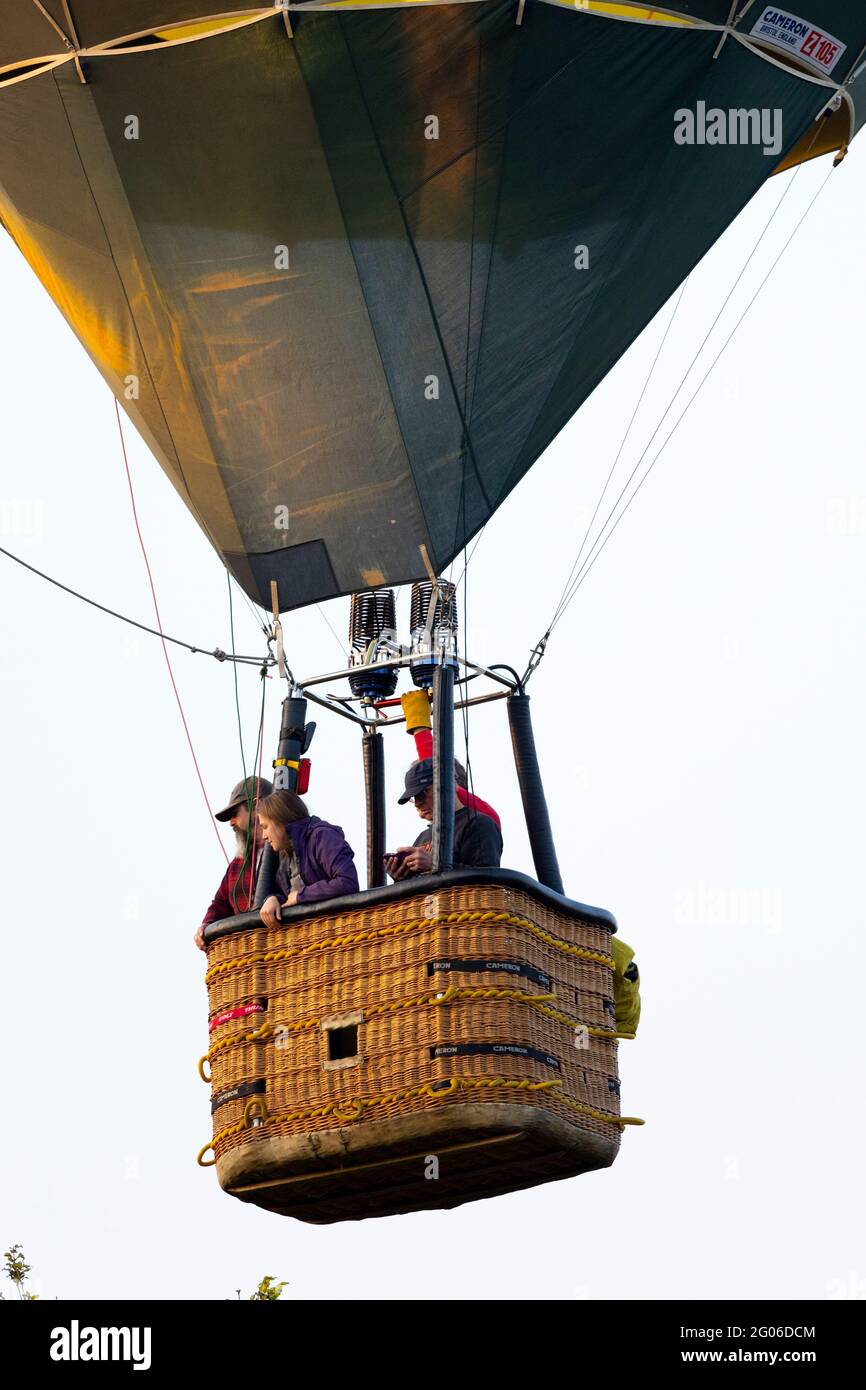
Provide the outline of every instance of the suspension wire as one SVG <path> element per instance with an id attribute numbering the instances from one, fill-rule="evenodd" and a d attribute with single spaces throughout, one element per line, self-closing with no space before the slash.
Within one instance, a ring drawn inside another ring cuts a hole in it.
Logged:
<path id="1" fill-rule="evenodd" d="M 346 648 L 327 616 L 324 610 L 320 604 L 316 603 L 316 607 L 321 617 L 328 627 L 337 643 L 344 658 L 346 657 Z"/>
<path id="2" fill-rule="evenodd" d="M 470 713 L 468 704 L 464 703 L 461 713 L 462 717 L 466 766 L 467 790 L 471 796 L 475 797 L 474 777 L 470 753 Z M 464 632 L 468 619 L 468 581 L 464 588 Z M 475 818 L 478 810 L 471 803 L 467 808 L 470 812 L 470 818 Z"/>
<path id="3" fill-rule="evenodd" d="M 265 707 L 267 686 L 266 681 L 268 678 L 266 668 L 262 667 L 261 673 L 262 687 L 262 697 L 257 746 L 257 754 L 258 766 L 256 776 L 261 783 L 264 737 Z M 250 820 L 252 824 L 252 865 L 256 864 L 260 847 L 257 843 L 259 829 L 257 815 L 257 810 L 259 799 L 259 786 L 257 785 L 254 799 L 250 808 Z M 251 887 L 254 894 L 255 888 L 255 869 L 253 866 Z"/>
<path id="4" fill-rule="evenodd" d="M 475 797 L 474 781 L 470 753 L 470 713 L 468 704 L 464 703 L 461 713 L 462 717 L 466 771 L 467 791 L 471 797 Z M 466 580 L 463 589 L 463 618 L 464 652 L 468 647 L 468 566 L 471 555 L 467 556 L 467 548 L 465 543 L 463 548 L 464 564 L 460 578 Z M 464 488 L 463 493 L 463 523 L 464 535 L 466 520 L 465 513 L 466 505 Z M 474 819 L 477 814 L 476 807 L 469 805 L 470 818 Z"/>
<path id="5" fill-rule="evenodd" d="M 608 515 L 589 552 L 590 557 L 597 546 L 638 468 L 660 430 L 735 292 L 799 175 L 802 165 L 797 165 L 792 174 L 750 253 L 737 276 L 671 399 Z M 564 610 L 562 598 L 547 633 L 548 635 Z M 816 121 L 814 131 L 806 153 L 813 147 L 821 125 Z M 564 600 L 566 604 L 570 601 L 570 597 Z"/>
<path id="6" fill-rule="evenodd" d="M 663 425 L 729 303 L 792 187 L 796 181 L 801 166 L 797 166 L 752 249 L 725 298 L 668 404 L 611 509 L 589 552 L 592 554 L 634 476 Z M 549 630 L 553 628 L 569 599 L 561 600 Z"/>
<path id="7" fill-rule="evenodd" d="M 831 167 L 757 288 L 714 359 L 710 365 L 678 418 L 663 442 L 596 553 L 589 555 L 576 579 L 571 592 L 556 621 L 561 618 L 597 560 L 672 437 L 676 432 L 706 382 L 796 235 L 800 227 L 817 201 L 834 171 Z"/>
<path id="8" fill-rule="evenodd" d="M 263 665 L 261 672 L 262 688 L 262 699 L 257 751 L 258 759 L 258 767 L 256 775 L 261 783 L 262 762 L 263 758 L 264 732 L 265 704 L 267 673 L 266 669 Z M 258 822 L 255 813 L 259 798 L 257 785 L 256 792 L 256 798 L 251 819 L 255 821 L 253 831 L 253 846 L 254 864 L 257 853 L 256 842 L 258 827 Z"/>
<path id="9" fill-rule="evenodd" d="M 599 496 L 591 518 L 587 526 L 576 557 L 562 590 L 554 612 L 554 616 L 548 628 L 548 636 L 554 625 L 561 606 L 574 576 L 601 505 L 631 432 L 633 426 L 676 318 L 690 279 L 689 275 L 682 285 L 673 310 L 660 342 L 625 432 Z"/>
<path id="10" fill-rule="evenodd" d="M 237 670 L 236 664 L 233 668 L 235 705 L 242 767 L 248 810 L 251 810 L 244 750 Z M 243 887 L 243 877 L 250 848 L 250 824 L 248 820 L 245 841 L 245 847 L 239 876 L 233 886 L 230 901 L 236 914 L 239 910 L 237 897 L 238 883 Z M 232 575 L 226 567 L 231 642 L 233 653 L 235 643 L 232 592 Z"/>
<path id="11" fill-rule="evenodd" d="M 194 654 L 206 654 L 221 662 L 230 661 L 240 664 L 261 666 L 263 658 L 250 656 L 230 655 L 218 647 L 212 650 L 199 647 L 159 631 L 107 607 L 66 585 L 32 565 L 4 547 L 0 546 L 0 553 L 50 584 L 82 602 L 139 630 L 159 638 L 165 643 L 171 643 L 185 649 Z M 274 665 L 273 658 L 268 658 L 268 665 Z"/>
<path id="12" fill-rule="evenodd" d="M 259 796 L 258 786 L 252 792 L 245 785 L 245 797 L 248 813 L 248 822 L 245 834 L 245 842 L 240 871 L 232 891 L 230 901 L 236 912 L 240 911 L 237 898 L 238 886 L 243 887 L 243 877 L 248 862 L 250 862 L 251 886 L 251 898 L 255 888 L 255 868 L 257 857 L 257 841 L 258 827 L 256 812 Z M 259 765 L 259 778 L 261 770 L 261 752 L 263 745 L 267 668 L 263 665 L 260 673 L 262 681 L 262 695 L 258 733 L 252 764 L 255 770 L 257 760 Z M 244 762 L 244 780 L 246 785 L 246 766 Z M 243 748 L 241 742 L 242 760 L 243 762 Z"/>
<path id="13" fill-rule="evenodd" d="M 233 580 L 248 609 L 251 614 L 256 625 L 263 633 L 267 638 L 271 638 L 271 630 L 263 618 L 261 613 L 257 612 L 251 601 L 243 588 L 226 567 L 226 571 L 229 576 L 230 583 Z"/>
<path id="14" fill-rule="evenodd" d="M 171 683 L 192 757 L 196 773 L 211 823 L 221 851 L 228 864 L 229 858 L 219 834 L 207 794 L 185 714 L 175 679 L 166 644 L 163 638 L 162 647 Z M 138 518 L 132 481 L 118 404 L 116 398 L 114 402 L 124 464 L 129 490 L 135 527 L 143 556 L 160 635 L 162 637 L 162 626 L 152 573 Z"/>
<path id="15" fill-rule="evenodd" d="M 476 538 L 473 546 L 467 557 L 466 552 L 466 548 L 464 545 L 464 565 L 455 587 L 458 588 L 466 575 L 470 561 L 471 561 L 480 543 L 486 529 L 487 522 L 485 522 Z"/>
<path id="16" fill-rule="evenodd" d="M 245 784 L 247 776 L 243 739 L 238 682 L 237 665 L 233 669 L 235 705 L 242 767 Z M 230 572 L 226 569 L 229 610 L 229 619 L 232 651 L 234 655 L 235 640 L 231 578 Z"/>
<path id="17" fill-rule="evenodd" d="M 452 558 L 447 567 L 447 570 L 444 577 L 446 583 L 451 583 L 452 579 L 453 571 L 457 556 L 455 554 Z"/>
<path id="18" fill-rule="evenodd" d="M 548 640 L 553 630 L 570 604 L 573 597 L 597 557 L 606 543 L 607 537 L 602 543 L 602 538 L 631 482 L 673 407 L 679 395 L 692 372 L 699 358 L 750 264 L 761 245 L 770 227 L 795 183 L 800 172 L 802 165 L 797 165 L 792 175 L 753 247 L 726 296 L 722 304 L 681 380 L 630 474 L 608 514 L 601 528 L 595 538 L 583 563 L 575 575 L 581 554 L 586 542 L 586 535 L 581 545 L 581 549 L 572 567 L 571 574 L 554 612 L 553 616 L 546 630 L 533 649 L 526 670 L 522 679 L 525 684 L 539 664 L 545 653 Z M 776 265 L 816 199 L 822 190 L 827 180 L 826 178 L 801 219 L 796 225 L 793 232 L 771 267 L 769 274 Z M 658 453 L 654 458 L 652 467 L 671 437 L 683 416 L 681 415 L 674 429 L 668 436 Z M 683 414 L 687 412 L 692 402 L 700 390 L 706 378 L 704 377 L 698 390 L 690 400 Z M 765 278 L 755 295 L 747 307 L 744 317 L 768 277 Z M 682 298 L 682 292 L 669 325 L 671 325 Z M 610 478 L 610 474 L 603 491 L 606 491 Z M 709 370 L 711 371 L 718 360 L 718 356 Z M 743 318 L 741 318 L 733 331 L 735 332 Z M 598 510 L 598 506 L 593 514 L 593 522 Z M 817 138 L 817 127 L 812 142 Z M 632 496 L 636 496 L 641 483 Z M 650 374 L 655 366 L 655 360 Z M 833 171 L 832 167 L 827 176 Z M 619 516 L 624 515 L 625 509 Z"/>

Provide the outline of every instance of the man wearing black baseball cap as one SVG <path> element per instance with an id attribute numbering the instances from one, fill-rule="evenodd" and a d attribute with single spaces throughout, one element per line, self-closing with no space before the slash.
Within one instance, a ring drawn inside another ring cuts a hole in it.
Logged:
<path id="1" fill-rule="evenodd" d="M 257 829 L 255 805 L 274 790 L 269 780 L 250 776 L 241 781 L 233 788 L 226 806 L 214 816 L 219 822 L 228 822 L 234 831 L 236 840 L 236 854 L 229 864 L 213 900 L 195 934 L 195 944 L 205 951 L 203 930 L 211 922 L 251 910 L 255 891 L 255 884 L 264 841 Z"/>
<path id="2" fill-rule="evenodd" d="M 431 843 L 434 793 L 433 788 L 433 763 L 431 759 L 423 759 L 412 764 L 405 775 L 404 790 L 398 801 L 401 805 L 412 800 L 418 813 L 428 824 L 411 847 L 406 845 L 385 859 L 386 870 L 395 881 L 432 871 Z M 499 867 L 503 844 L 499 828 L 490 817 L 462 804 L 455 794 L 454 841 L 453 863 L 455 868 L 472 867 Z"/>

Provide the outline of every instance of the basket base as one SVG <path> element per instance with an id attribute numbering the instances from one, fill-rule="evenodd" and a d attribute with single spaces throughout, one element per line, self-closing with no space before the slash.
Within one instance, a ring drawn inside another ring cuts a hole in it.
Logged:
<path id="1" fill-rule="evenodd" d="M 350 1124 L 342 1128 L 269 1138 L 264 1133 L 223 1156 L 216 1165 L 221 1187 L 231 1195 L 276 1213 L 315 1224 L 446 1209 L 612 1165 L 619 1149 L 619 1132 L 602 1136 L 533 1105 L 503 1103 L 465 1104 L 450 1105 L 440 1114 L 424 1114 Z"/>

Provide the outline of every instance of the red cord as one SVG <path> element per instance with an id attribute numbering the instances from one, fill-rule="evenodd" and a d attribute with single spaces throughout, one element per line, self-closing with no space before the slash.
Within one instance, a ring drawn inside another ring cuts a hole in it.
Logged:
<path id="1" fill-rule="evenodd" d="M 135 526 L 144 559 L 164 654 L 171 682 L 180 713 L 198 779 L 212 825 L 223 856 L 229 863 L 229 857 L 218 832 L 206 791 L 173 672 L 164 636 L 152 574 L 138 519 L 132 481 L 128 461 L 118 403 L 115 397 L 114 401 Z"/>

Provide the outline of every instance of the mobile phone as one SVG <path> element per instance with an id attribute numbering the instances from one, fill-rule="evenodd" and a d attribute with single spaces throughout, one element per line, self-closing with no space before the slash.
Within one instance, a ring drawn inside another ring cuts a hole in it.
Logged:
<path id="1" fill-rule="evenodd" d="M 397 859 L 398 863 L 402 861 L 409 851 L 405 849 L 386 853 L 384 857 L 386 859 Z"/>

